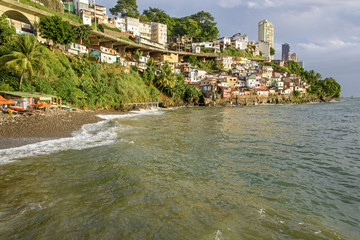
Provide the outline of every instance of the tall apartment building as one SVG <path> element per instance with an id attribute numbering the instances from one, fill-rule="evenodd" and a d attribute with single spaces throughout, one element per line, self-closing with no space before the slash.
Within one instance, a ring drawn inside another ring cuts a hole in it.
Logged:
<path id="1" fill-rule="evenodd" d="M 272 23 L 267 20 L 263 20 L 258 23 L 258 39 L 259 43 L 261 41 L 268 42 L 270 43 L 270 47 L 274 48 L 274 27 Z"/>
<path id="2" fill-rule="evenodd" d="M 141 38 L 145 38 L 146 39 L 151 40 L 151 36 L 152 32 L 151 23 L 147 22 L 140 22 L 139 25 L 139 31 Z"/>
<path id="3" fill-rule="evenodd" d="M 290 49 L 290 45 L 287 43 L 283 44 L 282 45 L 282 52 L 281 59 L 282 61 L 287 62 L 289 59 Z"/>
<path id="4" fill-rule="evenodd" d="M 81 14 L 81 10 L 88 10 L 89 8 L 89 0 L 74 0 L 73 2 L 74 4 L 74 8 L 75 12 L 79 17 Z"/>
<path id="5" fill-rule="evenodd" d="M 151 40 L 157 42 L 161 44 L 166 44 L 167 42 L 167 25 L 165 24 L 154 22 L 152 22 L 151 25 L 151 32 L 152 32 L 151 36 Z"/>
<path id="6" fill-rule="evenodd" d="M 130 32 L 131 33 L 135 35 L 133 36 L 139 36 L 140 34 L 139 24 L 139 20 L 138 18 L 126 17 L 125 16 L 126 26 L 126 32 Z"/>
<path id="7" fill-rule="evenodd" d="M 94 5 L 90 6 L 88 10 L 90 11 L 92 16 L 97 19 L 98 23 L 108 23 L 108 17 L 106 13 L 106 7 L 104 6 L 93 4 Z"/>

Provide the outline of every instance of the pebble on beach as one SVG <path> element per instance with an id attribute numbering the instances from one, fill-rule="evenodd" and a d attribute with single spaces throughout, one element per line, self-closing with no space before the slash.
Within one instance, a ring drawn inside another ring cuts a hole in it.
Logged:
<path id="1" fill-rule="evenodd" d="M 51 112 L 46 112 L 36 115 L 16 115 L 0 114 L 0 149 L 1 149 L 19 146 L 30 143 L 30 138 L 34 140 L 31 142 L 36 142 L 36 139 L 43 138 L 58 138 L 71 136 L 71 133 L 81 128 L 85 124 L 94 123 L 102 120 L 96 116 L 100 113 L 96 111 L 53 111 Z"/>

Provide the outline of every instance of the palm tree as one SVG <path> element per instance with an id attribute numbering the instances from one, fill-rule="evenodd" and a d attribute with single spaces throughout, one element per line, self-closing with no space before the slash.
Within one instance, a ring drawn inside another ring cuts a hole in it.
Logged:
<path id="1" fill-rule="evenodd" d="M 135 58 L 137 62 L 137 67 L 139 68 L 140 63 L 140 59 L 143 55 L 143 51 L 141 51 L 137 50 L 135 53 Z"/>
<path id="2" fill-rule="evenodd" d="M 150 57 L 147 62 L 147 64 L 146 64 L 148 69 L 153 70 L 155 68 L 156 64 L 155 60 L 153 59 L 155 58 Z"/>
<path id="3" fill-rule="evenodd" d="M 174 73 L 173 73 L 171 68 L 168 63 L 169 62 L 165 62 L 161 68 L 161 72 L 158 76 L 157 83 L 161 88 L 172 88 L 174 87 L 176 83 L 176 79 Z"/>
<path id="4" fill-rule="evenodd" d="M 42 61 L 42 54 L 44 53 L 45 47 L 37 42 L 35 37 L 27 34 L 24 35 L 17 37 L 14 43 L 14 47 L 12 52 L 8 54 L 4 55 L 0 57 L 0 69 L 5 69 L 9 71 L 21 73 L 20 78 L 19 89 L 20 91 L 24 75 L 27 74 L 31 80 L 34 73 L 38 74 L 45 72 L 45 61 Z"/>

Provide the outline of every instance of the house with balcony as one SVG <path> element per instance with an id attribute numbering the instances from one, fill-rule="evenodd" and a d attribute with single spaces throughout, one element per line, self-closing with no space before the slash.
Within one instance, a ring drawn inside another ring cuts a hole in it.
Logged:
<path id="1" fill-rule="evenodd" d="M 117 17 L 113 17 L 115 16 L 111 17 L 109 21 L 110 23 L 115 25 L 116 27 L 117 28 L 123 32 L 126 32 L 126 22 L 125 18 Z"/>
<path id="2" fill-rule="evenodd" d="M 93 45 L 89 47 L 90 51 L 89 49 L 90 55 L 91 55 L 96 58 L 103 63 L 111 63 L 109 64 L 115 63 L 120 61 L 120 56 L 115 50 L 111 48 L 107 48 L 102 46 Z"/>
<path id="3" fill-rule="evenodd" d="M 221 69 L 228 70 L 232 69 L 233 59 L 232 57 L 219 57 L 215 59 L 216 63 L 219 67 Z"/>
<path id="4" fill-rule="evenodd" d="M 68 52 L 73 54 L 76 55 L 85 54 L 89 53 L 89 52 L 88 48 L 84 45 L 83 45 L 76 43 L 72 43 L 70 44 L 65 46 L 65 51 L 69 51 Z"/>

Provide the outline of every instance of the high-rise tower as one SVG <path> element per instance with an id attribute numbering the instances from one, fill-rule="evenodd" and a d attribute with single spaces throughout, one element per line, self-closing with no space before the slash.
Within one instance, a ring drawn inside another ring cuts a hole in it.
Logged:
<path id="1" fill-rule="evenodd" d="M 270 42 L 270 47 L 274 48 L 274 27 L 272 23 L 267 20 L 263 20 L 258 23 L 258 41 Z"/>
<path id="2" fill-rule="evenodd" d="M 282 43 L 282 52 L 281 59 L 282 61 L 287 62 L 289 60 L 290 46 L 288 43 L 284 43 L 283 45 Z"/>

